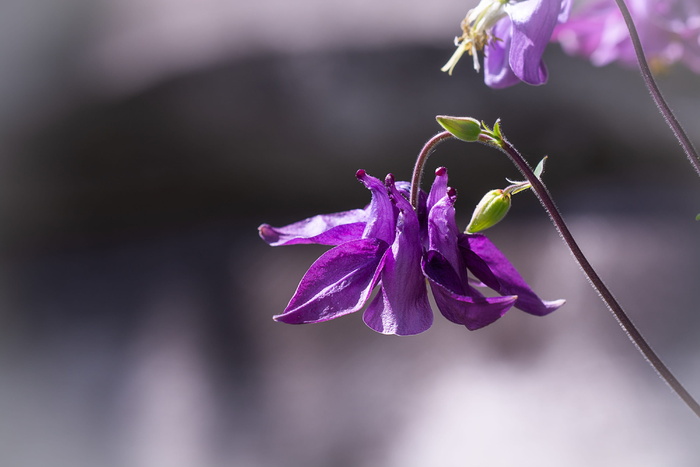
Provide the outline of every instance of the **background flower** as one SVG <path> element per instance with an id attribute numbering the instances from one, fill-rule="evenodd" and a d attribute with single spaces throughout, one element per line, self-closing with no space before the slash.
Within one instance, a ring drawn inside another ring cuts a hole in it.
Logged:
<path id="1" fill-rule="evenodd" d="M 694 0 L 627 0 L 627 5 L 633 18 L 648 61 L 653 68 L 662 69 L 679 62 L 683 63 L 696 73 L 700 73 L 700 3 Z M 630 66 L 635 66 L 637 61 L 626 24 L 614 0 L 595 0 L 582 4 L 572 15 L 569 21 L 556 27 L 553 36 L 553 40 L 559 41 L 567 53 L 588 57 L 594 65 L 601 66 L 617 61 Z"/>
<path id="2" fill-rule="evenodd" d="M 485 66 L 484 79 L 487 85 L 494 88 L 502 88 L 514 85 L 521 81 L 533 85 L 541 85 L 547 81 L 547 72 L 542 57 L 556 24 L 566 20 L 569 12 L 571 0 L 522 0 L 518 1 L 482 0 L 474 9 L 470 10 L 462 23 L 463 35 L 456 39 L 457 49 L 442 70 L 451 73 L 457 63 L 464 53 L 472 54 L 475 70 L 480 71 L 478 53 L 483 49 Z"/>
<path id="3" fill-rule="evenodd" d="M 491 41 L 487 47 L 485 55 L 485 83 L 494 88 L 503 88 L 516 84 L 521 81 L 533 85 L 541 85 L 547 81 L 548 75 L 542 56 L 557 23 L 565 21 L 568 17 L 571 0 L 524 0 L 523 1 L 509 2 L 504 5 L 507 16 L 499 21 L 494 27 L 492 34 L 497 40 Z"/>

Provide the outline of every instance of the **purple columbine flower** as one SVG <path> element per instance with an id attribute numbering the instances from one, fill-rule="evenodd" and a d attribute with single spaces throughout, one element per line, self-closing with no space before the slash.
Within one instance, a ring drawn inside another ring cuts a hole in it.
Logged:
<path id="1" fill-rule="evenodd" d="M 399 194 L 392 177 L 387 177 L 386 184 L 360 170 L 356 177 L 372 192 L 372 200 L 366 209 L 316 216 L 278 229 L 263 223 L 259 228 L 260 236 L 272 246 L 305 243 L 337 245 L 315 261 L 302 279 L 295 294 L 282 314 L 275 316 L 275 320 L 292 324 L 323 322 L 361 309 L 368 301 L 375 286 L 381 281 L 381 289 L 364 313 L 364 322 L 375 331 L 387 334 L 409 335 L 423 332 L 431 326 L 433 319 L 420 266 L 421 252 L 420 227 L 417 214 L 405 198 Z"/>
<path id="2" fill-rule="evenodd" d="M 647 58 L 651 66 L 656 69 L 663 69 L 677 62 L 683 62 L 696 73 L 700 73 L 700 3 L 696 0 L 625 0 L 633 18 Z M 573 15 L 569 21 L 556 27 L 552 40 L 559 41 L 566 52 L 573 55 L 587 56 L 595 66 L 603 66 L 615 61 L 634 67 L 637 63 L 636 55 L 624 20 L 614 0 L 594 0 L 584 4 Z"/>
<path id="3" fill-rule="evenodd" d="M 503 88 L 514 85 L 521 81 L 533 85 L 541 85 L 547 81 L 547 70 L 542 57 L 556 24 L 566 21 L 572 0 L 482 0 L 479 4 L 468 13 L 462 24 L 463 35 L 455 39 L 457 50 L 442 69 L 450 74 L 461 57 L 465 52 L 472 55 L 476 72 L 480 70 L 478 55 L 479 50 L 484 50 L 485 83 L 492 88 Z"/>
<path id="4" fill-rule="evenodd" d="M 260 236 L 272 246 L 309 243 L 335 245 L 309 268 L 284 312 L 274 317 L 278 321 L 293 324 L 322 322 L 359 310 L 369 303 L 363 317 L 365 323 L 375 331 L 386 334 L 411 335 L 426 331 L 432 324 L 433 314 L 428 300 L 426 278 L 429 283 L 439 310 L 449 320 L 474 330 L 494 322 L 513 306 L 534 315 L 544 315 L 564 304 L 563 300 L 547 302 L 538 298 L 504 256 L 485 236 L 478 234 L 461 234 L 457 229 L 454 210 L 455 191 L 447 187 L 447 170 L 439 168 L 429 194 L 420 198 L 417 211 L 407 201 L 408 183 L 395 181 L 390 174 L 384 183 L 360 170 L 356 176 L 372 192 L 372 200 L 365 209 L 316 216 L 281 228 L 274 228 L 265 223 L 259 227 Z M 474 287 L 474 283 L 487 286 L 504 296 L 498 297 L 485 297 Z M 370 302 L 371 293 L 378 285 L 379 291 Z M 467 270 L 472 272 L 479 282 L 469 278 Z"/>

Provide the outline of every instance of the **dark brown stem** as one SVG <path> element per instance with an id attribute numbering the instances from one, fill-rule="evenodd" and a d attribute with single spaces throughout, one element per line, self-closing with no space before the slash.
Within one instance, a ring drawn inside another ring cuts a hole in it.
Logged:
<path id="1" fill-rule="evenodd" d="M 687 391 L 652 349 L 591 265 L 577 244 L 554 203 L 552 198 L 544 184 L 537 178 L 531 168 L 515 148 L 504 138 L 497 140 L 487 135 L 482 135 L 479 141 L 483 143 L 497 148 L 506 154 L 530 183 L 534 192 L 577 262 L 592 285 L 630 339 L 644 357 L 659 375 L 699 418 L 700 416 L 700 405 Z"/>
<path id="2" fill-rule="evenodd" d="M 418 197 L 424 166 L 431 153 L 440 142 L 453 137 L 451 133 L 447 131 L 443 131 L 432 137 L 424 146 L 420 152 L 416 161 L 412 175 L 410 201 L 414 209 L 417 207 Z"/>
<path id="3" fill-rule="evenodd" d="M 688 159 L 698 175 L 700 175 L 700 158 L 692 143 L 665 100 L 655 80 L 645 57 L 641 42 L 629 10 L 626 5 L 624 0 L 615 0 L 628 28 L 629 33 L 638 61 L 639 66 L 644 82 L 659 110 L 676 138 L 680 144 Z"/>

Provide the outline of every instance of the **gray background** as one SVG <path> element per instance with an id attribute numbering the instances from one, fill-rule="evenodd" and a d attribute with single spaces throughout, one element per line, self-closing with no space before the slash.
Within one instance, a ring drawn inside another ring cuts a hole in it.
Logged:
<path id="1" fill-rule="evenodd" d="M 285 306 L 303 273 L 324 248 L 313 245 L 272 249 L 257 238 L 256 227 L 264 221 L 279 226 L 314 214 L 362 207 L 369 195 L 353 177 L 359 167 L 380 178 L 389 171 L 406 180 L 420 146 L 437 131 L 436 114 L 468 115 L 491 122 L 500 117 L 508 137 L 534 163 L 548 153 L 546 180 L 581 246 L 645 335 L 692 394 L 700 395 L 700 315 L 698 309 L 700 185 L 633 70 L 611 67 L 597 69 L 550 46 L 546 55 L 551 81 L 545 86 L 490 90 L 464 60 L 451 78 L 438 70 L 452 53 L 451 41 L 468 6 L 458 2 L 411 6 L 397 2 L 291 2 L 25 1 L 13 0 L 0 4 L 0 415 L 0 464 L 20 467 L 363 466 L 695 466 L 700 463 L 699 422 L 652 372 L 598 300 L 530 193 L 518 195 L 508 219 L 488 233 L 539 293 L 548 299 L 567 298 L 565 307 L 542 319 L 513 310 L 493 326 L 472 333 L 437 316 L 434 327 L 418 337 L 398 338 L 374 334 L 354 315 L 319 325 L 289 326 L 271 321 Z M 450 141 L 439 148 L 428 166 L 446 165 L 459 194 L 458 213 L 462 227 L 482 193 L 518 176 L 502 154 Z M 679 67 L 661 76 L 661 85 L 694 141 L 699 142 L 699 78 Z"/>

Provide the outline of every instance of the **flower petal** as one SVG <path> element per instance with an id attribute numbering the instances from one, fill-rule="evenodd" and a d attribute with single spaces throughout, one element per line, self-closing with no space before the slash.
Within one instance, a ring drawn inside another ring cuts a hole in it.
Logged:
<path id="1" fill-rule="evenodd" d="M 515 75 L 523 81 L 532 85 L 544 84 L 547 79 L 547 72 L 542 57 L 545 49 L 552 36 L 553 31 L 562 11 L 562 0 L 524 0 L 519 2 L 506 4 L 505 9 L 512 22 L 512 35 L 509 54 L 509 64 Z"/>
<path id="2" fill-rule="evenodd" d="M 573 5 L 573 0 L 561 0 L 561 6 L 557 20 L 558 23 L 563 23 L 567 21 L 569 17 L 571 9 Z"/>
<path id="3" fill-rule="evenodd" d="M 361 238 L 365 228 L 367 219 L 367 210 L 356 209 L 349 211 L 314 216 L 286 226 L 277 228 L 273 227 L 268 224 L 263 224 L 258 228 L 260 237 L 272 246 L 300 244 L 311 244 L 338 245 L 345 242 Z"/>
<path id="4" fill-rule="evenodd" d="M 466 269 L 458 247 L 458 236 L 460 233 L 456 223 L 454 204 L 456 200 L 456 192 L 452 189 L 446 192 L 445 196 L 432 206 L 428 218 L 428 238 L 429 250 L 434 250 L 439 252 L 449 263 L 453 270 L 457 271 L 460 283 L 465 285 L 459 289 L 466 287 L 467 281 Z"/>
<path id="5" fill-rule="evenodd" d="M 358 170 L 356 176 L 372 193 L 372 201 L 366 210 L 368 211 L 367 223 L 363 234 L 363 238 L 377 238 L 384 241 L 389 244 L 393 242 L 395 234 L 395 227 L 396 211 L 384 183 L 380 180 L 367 174 L 364 170 Z"/>
<path id="6" fill-rule="evenodd" d="M 552 312 L 564 304 L 566 300 L 544 301 L 535 294 L 515 268 L 486 236 L 479 234 L 461 234 L 459 240 L 460 249 L 468 268 L 475 276 L 489 287 L 503 295 L 517 295 L 518 298 L 514 306 L 530 314 L 541 316 Z"/>
<path id="7" fill-rule="evenodd" d="M 486 298 L 470 285 L 464 261 L 458 247 L 459 230 L 456 226 L 454 204 L 457 195 L 454 190 L 447 188 L 447 174 L 445 170 L 436 172 L 436 179 L 431 190 L 428 203 L 433 203 L 428 216 L 429 251 L 425 254 L 421 265 L 423 273 L 429 281 L 437 305 L 443 315 L 450 321 L 464 325 L 471 330 L 478 329 L 494 322 L 511 308 L 517 297 L 508 297 Z M 433 201 L 439 193 L 443 195 L 439 200 Z"/>
<path id="8" fill-rule="evenodd" d="M 394 221 L 395 215 L 393 204 L 382 181 L 367 174 L 364 170 L 359 170 L 355 176 L 372 192 L 372 199 L 369 205 L 364 209 L 358 209 L 335 213 L 314 216 L 286 226 L 277 228 L 265 223 L 258 227 L 259 234 L 262 239 L 272 246 L 300 244 L 313 244 L 338 245 L 350 241 L 370 237 L 377 237 L 390 244 L 393 240 L 395 225 Z"/>
<path id="9" fill-rule="evenodd" d="M 457 291 L 465 291 L 464 284 L 446 258 L 436 251 L 428 251 L 422 263 L 423 274 L 429 279 L 434 298 L 441 313 L 449 320 L 455 323 L 464 325 L 470 330 L 475 330 L 490 324 L 494 322 L 502 316 L 512 307 L 516 300 L 517 296 L 509 296 L 486 298 L 477 291 L 467 285 L 466 290 L 467 294 Z"/>
<path id="10" fill-rule="evenodd" d="M 386 251 L 381 274 L 381 289 L 364 314 L 363 319 L 371 329 L 384 334 L 409 335 L 417 334 L 426 330 L 432 325 L 433 315 L 427 296 L 425 280 L 421 272 L 420 262 L 422 251 L 420 236 L 420 228 L 417 215 L 410 204 L 395 187 L 393 179 L 390 175 L 386 182 L 399 211 L 395 241 L 391 248 Z"/>
<path id="11" fill-rule="evenodd" d="M 347 242 L 326 252 L 314 262 L 302 279 L 295 294 L 282 314 L 272 317 L 277 321 L 293 324 L 311 323 L 326 321 L 359 310 L 365 304 L 378 280 L 384 254 L 390 245 L 379 239 L 369 238 Z"/>
<path id="12" fill-rule="evenodd" d="M 418 198 L 417 203 L 418 205 L 415 209 L 418 215 L 419 222 L 423 225 L 427 217 L 426 203 L 427 195 L 425 191 L 419 188 L 418 193 Z M 395 184 L 398 191 L 403 194 L 406 199 L 410 199 L 411 186 L 411 182 L 401 181 L 396 181 Z"/>
<path id="13" fill-rule="evenodd" d="M 447 195 L 448 179 L 446 167 L 438 167 L 435 172 L 435 178 L 427 197 L 426 207 L 429 213 L 435 204 Z"/>
<path id="14" fill-rule="evenodd" d="M 508 59 L 511 41 L 511 22 L 509 18 L 505 17 L 494 26 L 493 35 L 500 39 L 489 43 L 484 60 L 484 76 L 485 84 L 494 89 L 500 89 L 512 86 L 520 82 L 520 80 L 513 72 L 510 66 Z"/>

